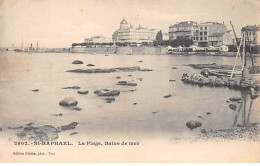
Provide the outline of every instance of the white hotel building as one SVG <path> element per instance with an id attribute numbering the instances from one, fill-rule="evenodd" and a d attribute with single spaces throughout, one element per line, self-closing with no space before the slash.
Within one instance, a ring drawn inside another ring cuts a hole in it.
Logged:
<path id="1" fill-rule="evenodd" d="M 156 29 L 151 29 L 145 28 L 140 25 L 139 26 L 138 28 L 134 28 L 133 26 L 129 26 L 126 20 L 124 18 L 120 23 L 120 28 L 113 33 L 112 38 L 113 42 L 116 43 L 124 43 L 128 42 L 131 43 L 135 43 L 140 44 L 144 42 L 150 43 L 154 41 L 156 37 L 157 31 Z"/>

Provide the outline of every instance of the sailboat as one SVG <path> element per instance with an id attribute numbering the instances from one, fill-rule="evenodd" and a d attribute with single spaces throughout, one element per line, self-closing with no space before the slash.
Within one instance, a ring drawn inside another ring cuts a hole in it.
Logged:
<path id="1" fill-rule="evenodd" d="M 24 51 L 23 42 L 23 38 L 22 36 L 22 40 L 20 49 L 16 48 L 18 49 L 14 49 L 15 52 L 23 52 Z"/>

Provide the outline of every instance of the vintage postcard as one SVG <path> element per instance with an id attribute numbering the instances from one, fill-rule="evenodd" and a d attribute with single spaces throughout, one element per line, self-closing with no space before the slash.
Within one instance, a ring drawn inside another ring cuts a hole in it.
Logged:
<path id="1" fill-rule="evenodd" d="M 260 0 L 84 0 L 0 0 L 0 162 L 6 163 L 206 163 L 232 162 L 237 163 L 258 163 L 260 159 L 260 148 L 259 133 L 260 111 L 259 93 L 260 89 Z"/>

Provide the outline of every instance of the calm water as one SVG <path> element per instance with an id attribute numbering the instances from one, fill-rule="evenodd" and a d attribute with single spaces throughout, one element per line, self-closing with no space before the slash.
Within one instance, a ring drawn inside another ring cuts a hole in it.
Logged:
<path id="1" fill-rule="evenodd" d="M 237 115 L 238 115 L 237 123 L 240 124 L 244 117 L 229 108 L 229 103 L 225 102 L 232 96 L 241 96 L 241 92 L 224 88 L 217 88 L 201 87 L 184 84 L 180 79 L 184 72 L 200 72 L 182 64 L 200 63 L 233 64 L 234 58 L 229 57 L 201 56 L 152 55 L 116 55 L 104 56 L 104 54 L 89 55 L 87 54 L 49 54 L 2 52 L 0 55 L 0 127 L 19 126 L 32 122 L 38 125 L 49 124 L 55 126 L 59 126 L 67 124 L 74 121 L 79 123 L 75 130 L 84 134 L 107 133 L 111 132 L 116 133 L 138 134 L 143 133 L 154 133 L 159 134 L 168 133 L 172 134 L 190 132 L 190 131 L 185 125 L 188 120 L 199 120 L 204 124 L 200 127 L 191 132 L 199 132 L 203 128 L 207 130 L 231 128 Z M 82 74 L 66 72 L 67 70 L 81 68 L 100 68 L 129 67 L 132 66 L 138 66 L 145 68 L 153 69 L 153 72 L 122 72 L 91 74 Z M 103 88 L 120 90 L 121 94 L 116 97 L 116 101 L 111 103 L 105 103 L 104 99 L 93 94 L 94 90 Z M 58 103 L 65 97 L 74 97 L 78 102 L 78 107 L 83 109 L 80 111 L 73 111 L 60 107 Z M 260 113 L 259 106 L 259 98 L 253 101 L 252 108 L 249 119 L 250 122 L 258 122 Z M 77 90 L 67 89 L 60 89 L 69 86 L 80 86 L 82 90 L 88 90 L 90 94 L 84 95 L 77 94 Z M 139 85 L 135 87 L 127 87 L 115 85 L 118 81 L 132 81 Z M 77 65 L 70 64 L 75 60 L 81 60 L 85 64 Z M 164 96 L 172 93 L 172 97 L 165 99 Z M 59 113 L 63 113 L 61 117 L 51 116 Z M 170 68 L 174 65 L 179 69 L 174 70 Z M 32 92 L 31 89 L 39 89 L 39 92 Z M 94 67 L 86 67 L 90 63 L 94 64 Z M 170 78 L 176 80 L 175 82 L 169 82 Z M 136 62 L 143 59 L 143 63 Z M 118 75 L 122 79 L 115 79 Z M 143 78 L 143 81 L 139 81 L 138 78 Z M 211 112 L 211 115 L 206 115 L 207 112 Z M 126 90 L 137 90 L 132 92 Z M 197 117 L 202 115 L 202 119 Z M 247 105 L 249 107 L 250 99 Z M 134 106 L 133 103 L 139 103 Z M 258 80 L 260 76 L 256 76 Z M 151 112 L 159 112 L 154 114 Z"/>

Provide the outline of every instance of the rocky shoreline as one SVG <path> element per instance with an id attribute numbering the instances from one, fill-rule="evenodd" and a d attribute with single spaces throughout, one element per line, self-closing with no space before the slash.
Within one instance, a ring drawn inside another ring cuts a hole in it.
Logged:
<path id="1" fill-rule="evenodd" d="M 260 135 L 259 124 L 257 123 L 251 123 L 246 126 L 240 127 L 235 127 L 228 129 L 220 129 L 207 131 L 204 129 L 202 129 L 200 133 L 187 137 L 175 137 L 170 140 L 171 143 L 175 143 L 190 142 L 190 143 L 197 142 L 210 142 L 215 141 L 213 142 L 233 141 L 260 141 Z"/>
<path id="2" fill-rule="evenodd" d="M 109 73 L 123 71 L 121 72 L 126 72 L 141 71 L 145 72 L 152 71 L 154 70 L 150 69 L 142 69 L 138 66 L 133 66 L 135 67 L 121 67 L 106 69 L 79 69 L 69 70 L 66 72 L 81 73 Z"/>

